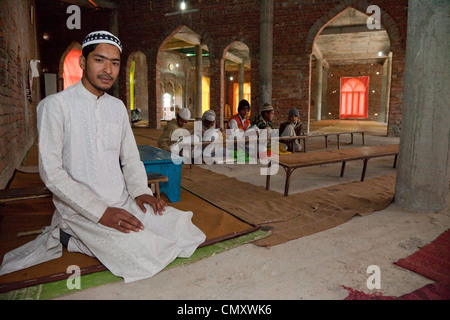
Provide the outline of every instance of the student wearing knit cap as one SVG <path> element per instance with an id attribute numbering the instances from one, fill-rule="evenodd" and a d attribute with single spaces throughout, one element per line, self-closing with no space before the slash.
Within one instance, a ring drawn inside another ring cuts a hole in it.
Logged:
<path id="1" fill-rule="evenodd" d="M 229 121 L 227 127 L 227 129 L 236 129 L 234 130 L 240 129 L 244 131 L 246 131 L 250 126 L 250 121 L 248 118 L 248 114 L 250 110 L 250 105 L 248 101 L 244 99 L 239 102 L 238 109 L 238 113 L 232 116 Z"/>
<path id="2" fill-rule="evenodd" d="M 158 141 L 158 147 L 164 150 L 171 152 L 171 146 L 177 142 L 177 140 L 173 141 L 173 137 L 172 136 L 178 132 L 186 132 L 178 129 L 183 128 L 188 122 L 190 120 L 191 114 L 190 110 L 187 108 L 181 108 L 177 114 L 175 118 L 168 122 L 163 131 Z M 180 135 L 180 137 L 182 136 L 184 135 Z"/>
<path id="3" fill-rule="evenodd" d="M 272 105 L 268 103 L 265 103 L 260 109 L 260 114 L 256 116 L 252 123 L 252 127 L 255 126 L 259 129 L 273 129 L 272 121 L 274 116 L 274 109 Z"/>
<path id="4" fill-rule="evenodd" d="M 294 108 L 289 110 L 288 117 L 288 121 L 281 124 L 280 129 L 280 137 L 286 137 L 299 136 L 301 135 L 302 123 L 301 123 L 298 110 Z M 297 140 L 291 141 L 289 143 L 285 142 L 279 144 L 285 149 L 285 150 L 299 152 L 297 151 L 301 151 L 302 147 L 300 142 L 297 138 Z"/>
<path id="5" fill-rule="evenodd" d="M 271 153 L 271 131 L 273 127 L 272 121 L 274 116 L 274 110 L 273 106 L 269 103 L 265 103 L 260 109 L 258 114 L 253 121 L 251 125 L 250 129 L 253 129 L 260 134 L 260 130 L 267 130 L 267 148 L 258 149 L 260 158 Z"/>

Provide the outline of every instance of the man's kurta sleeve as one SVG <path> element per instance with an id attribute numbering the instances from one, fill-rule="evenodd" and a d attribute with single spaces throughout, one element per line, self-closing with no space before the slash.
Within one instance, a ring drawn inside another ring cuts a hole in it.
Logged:
<path id="1" fill-rule="evenodd" d="M 70 176 L 63 166 L 63 153 L 64 143 L 65 121 L 67 116 L 64 111 L 63 102 L 53 95 L 45 99 L 38 105 L 37 112 L 37 122 L 39 149 L 39 170 L 42 181 L 53 194 L 75 211 L 94 222 L 98 222 L 108 207 L 106 203 L 84 188 Z"/>

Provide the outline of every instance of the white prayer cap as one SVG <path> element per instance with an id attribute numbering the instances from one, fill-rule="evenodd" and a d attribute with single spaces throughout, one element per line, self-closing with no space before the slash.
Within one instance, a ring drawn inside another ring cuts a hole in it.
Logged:
<path id="1" fill-rule="evenodd" d="M 115 46 L 120 49 L 120 53 L 122 53 L 122 46 L 120 40 L 115 36 L 111 33 L 107 31 L 94 31 L 96 32 L 92 32 L 86 36 L 82 44 L 82 49 L 86 46 L 93 44 L 107 43 Z"/>
<path id="2" fill-rule="evenodd" d="M 206 111 L 205 111 L 202 117 L 203 120 L 205 120 L 205 119 L 209 121 L 215 121 L 216 117 L 215 112 L 212 110 L 208 110 Z"/>
<path id="3" fill-rule="evenodd" d="M 187 121 L 190 120 L 191 114 L 189 109 L 187 108 L 181 108 L 179 112 L 178 113 L 179 116 L 183 119 Z"/>

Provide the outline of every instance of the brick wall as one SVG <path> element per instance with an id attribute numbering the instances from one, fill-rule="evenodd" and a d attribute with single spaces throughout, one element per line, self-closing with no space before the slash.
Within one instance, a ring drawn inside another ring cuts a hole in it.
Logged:
<path id="1" fill-rule="evenodd" d="M 32 94 L 28 97 L 29 89 L 28 79 L 29 61 L 33 59 L 39 59 L 35 38 L 35 21 L 31 22 L 31 8 L 34 2 L 33 0 L 20 0 L 15 1 L 3 1 L 0 10 L 0 152 L 0 188 L 5 188 L 14 171 L 21 163 L 26 153 L 33 143 L 36 136 L 36 119 L 35 110 L 39 97 L 39 81 L 34 78 Z"/>
<path id="2" fill-rule="evenodd" d="M 69 30 L 66 26 L 66 22 L 69 15 L 65 12 L 69 4 L 63 2 L 43 0 L 3 0 L 0 7 L 0 188 L 4 188 L 13 175 L 15 168 L 20 166 L 27 152 L 34 142 L 37 136 L 36 123 L 36 109 L 37 105 L 44 94 L 44 81 L 43 72 L 59 73 L 61 56 L 70 44 L 74 41 L 81 42 L 87 33 L 94 30 L 109 28 L 109 11 L 96 12 L 91 9 L 82 8 L 81 22 L 82 30 Z M 29 88 L 27 80 L 29 72 L 29 63 L 32 58 L 40 60 L 38 67 L 41 76 L 33 80 L 33 90 L 30 97 L 27 96 Z M 45 31 L 48 35 L 47 41 L 42 37 Z"/>

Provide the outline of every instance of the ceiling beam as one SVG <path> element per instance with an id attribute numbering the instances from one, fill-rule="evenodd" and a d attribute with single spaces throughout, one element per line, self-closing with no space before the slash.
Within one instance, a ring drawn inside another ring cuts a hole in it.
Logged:
<path id="1" fill-rule="evenodd" d="M 331 63 L 331 61 L 338 60 L 342 61 L 345 60 L 358 60 L 379 59 L 385 59 L 388 57 L 387 56 L 384 52 L 380 57 L 378 54 L 368 53 L 351 53 L 345 54 L 338 54 L 324 55 L 323 57 Z"/>
<path id="2" fill-rule="evenodd" d="M 353 33 L 374 32 L 380 32 L 385 31 L 383 27 L 383 29 L 369 29 L 366 24 L 362 24 L 364 25 L 352 25 L 336 27 L 328 27 L 324 28 L 320 34 L 321 35 L 328 35 L 343 34 Z"/>
<path id="3" fill-rule="evenodd" d="M 325 68 L 329 69 L 329 65 L 326 59 L 323 58 L 323 55 L 321 51 L 317 45 L 318 44 L 314 43 L 313 48 L 313 55 L 317 57 L 315 58 L 322 59 L 323 65 Z"/>

